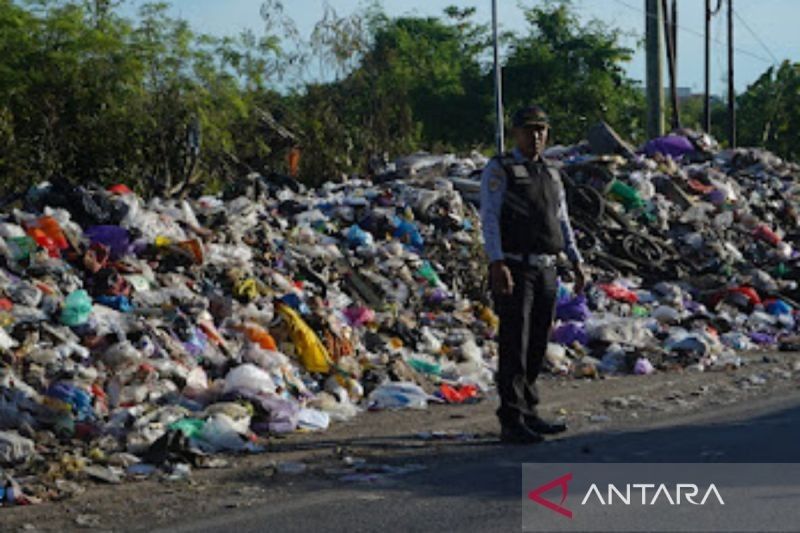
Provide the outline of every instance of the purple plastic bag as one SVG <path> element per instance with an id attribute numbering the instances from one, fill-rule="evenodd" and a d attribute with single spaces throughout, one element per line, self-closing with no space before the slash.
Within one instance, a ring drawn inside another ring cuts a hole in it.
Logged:
<path id="1" fill-rule="evenodd" d="M 764 345 L 769 345 L 776 344 L 777 340 L 775 336 L 768 333 L 762 332 L 753 332 L 750 336 L 751 340 L 757 344 Z"/>
<path id="2" fill-rule="evenodd" d="M 552 342 L 563 345 L 571 345 L 576 341 L 582 345 L 588 345 L 589 339 L 583 324 L 575 322 L 568 322 L 554 329 L 551 335 Z"/>
<path id="3" fill-rule="evenodd" d="M 695 151 L 693 144 L 686 137 L 678 135 L 669 135 L 657 138 L 649 141 L 645 146 L 645 152 L 648 157 L 653 157 L 656 153 L 660 153 L 664 155 L 668 155 L 676 159 L 680 158 L 689 153 Z"/>
<path id="4" fill-rule="evenodd" d="M 590 317 L 591 313 L 584 295 L 579 295 L 573 298 L 562 300 L 557 303 L 556 312 L 556 316 L 559 320 L 568 321 L 584 321 Z"/>
<path id="5" fill-rule="evenodd" d="M 634 368 L 634 374 L 639 375 L 648 375 L 654 372 L 654 368 L 652 364 L 648 359 L 644 358 L 639 358 L 636 362 Z"/>
<path id="6" fill-rule="evenodd" d="M 90 240 L 92 244 L 97 243 L 103 244 L 109 248 L 111 259 L 116 260 L 127 254 L 131 243 L 129 231 L 124 228 L 117 226 L 94 226 L 84 230 L 84 235 Z"/>
<path id="7" fill-rule="evenodd" d="M 264 409 L 269 412 L 269 428 L 270 432 L 280 434 L 290 433 L 296 430 L 298 425 L 300 408 L 296 402 L 275 396 L 260 395 L 256 398 Z"/>

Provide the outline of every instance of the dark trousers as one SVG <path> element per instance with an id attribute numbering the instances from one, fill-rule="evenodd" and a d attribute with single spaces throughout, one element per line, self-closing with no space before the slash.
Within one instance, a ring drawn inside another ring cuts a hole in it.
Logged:
<path id="1" fill-rule="evenodd" d="M 539 398 L 535 382 L 541 370 L 554 317 L 557 289 L 557 277 L 555 268 L 538 268 L 509 261 L 508 265 L 512 273 L 514 284 L 513 294 L 505 296 L 494 295 L 496 310 L 500 320 L 499 343 L 499 366 L 496 378 L 500 400 L 500 407 L 497 412 L 501 425 L 512 425 L 522 422 L 524 418 L 537 416 L 536 408 Z"/>

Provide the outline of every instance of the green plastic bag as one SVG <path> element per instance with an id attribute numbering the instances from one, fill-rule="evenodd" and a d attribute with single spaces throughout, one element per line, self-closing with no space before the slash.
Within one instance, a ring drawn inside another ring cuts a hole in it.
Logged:
<path id="1" fill-rule="evenodd" d="M 440 375 L 442 370 L 440 365 L 423 360 L 419 359 L 408 359 L 408 364 L 415 370 L 422 373 L 436 376 Z"/>
<path id="2" fill-rule="evenodd" d="M 34 251 L 36 250 L 37 246 L 36 242 L 29 236 L 25 236 L 23 237 L 15 237 L 8 239 L 7 244 L 12 256 L 15 261 L 20 261 L 27 260 Z"/>
<path id="3" fill-rule="evenodd" d="M 188 438 L 192 438 L 201 433 L 202 430 L 206 423 L 205 420 L 194 418 L 185 418 L 169 425 L 168 429 L 180 431 Z"/>
<path id="4" fill-rule="evenodd" d="M 425 261 L 417 273 L 428 282 L 432 286 L 437 286 L 440 281 L 438 276 L 431 264 L 429 262 Z"/>
<path id="5" fill-rule="evenodd" d="M 628 210 L 636 209 L 644 207 L 645 203 L 635 189 L 618 180 L 614 180 L 608 192 L 613 197 L 619 200 L 624 206 Z"/>
<path id="6" fill-rule="evenodd" d="M 88 320 L 92 310 L 92 301 L 88 293 L 84 290 L 77 290 L 67 296 L 63 305 L 60 319 L 62 324 L 73 327 L 85 324 Z"/>

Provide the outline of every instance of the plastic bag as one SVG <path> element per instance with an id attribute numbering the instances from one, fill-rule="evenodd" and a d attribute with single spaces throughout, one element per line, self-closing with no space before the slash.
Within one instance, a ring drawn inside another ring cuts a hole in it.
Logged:
<path id="1" fill-rule="evenodd" d="M 30 236 L 26 236 L 22 237 L 14 237 L 8 238 L 6 243 L 11 255 L 12 259 L 16 261 L 23 261 L 28 259 L 32 253 L 36 250 L 37 246 L 36 242 Z"/>
<path id="2" fill-rule="evenodd" d="M 754 237 L 774 246 L 778 246 L 782 241 L 781 237 L 774 232 L 770 227 L 765 224 L 760 224 L 762 225 L 757 226 L 753 233 Z"/>
<path id="3" fill-rule="evenodd" d="M 605 293 L 609 297 L 615 300 L 622 301 L 633 304 L 639 302 L 636 293 L 617 284 L 604 284 L 599 286 Z"/>
<path id="4" fill-rule="evenodd" d="M 60 320 L 62 324 L 72 327 L 79 326 L 87 322 L 92 311 L 92 301 L 88 294 L 85 290 L 79 290 L 70 294 L 65 300 L 62 310 Z"/>
<path id="5" fill-rule="evenodd" d="M 101 295 L 96 298 L 97 303 L 121 312 L 126 313 L 133 311 L 134 307 L 130 301 L 126 296 L 111 296 Z"/>
<path id="6" fill-rule="evenodd" d="M 273 396 L 264 396 L 258 398 L 263 409 L 269 413 L 269 419 L 268 428 L 270 432 L 281 434 L 296 431 L 299 421 L 300 406 L 294 401 Z"/>
<path id="7" fill-rule="evenodd" d="M 245 448 L 246 442 L 238 431 L 237 423 L 227 415 L 220 413 L 209 418 L 196 436 L 201 448 L 209 452 L 213 453 L 221 451 L 240 452 Z"/>
<path id="8" fill-rule="evenodd" d="M 548 343 L 545 356 L 545 359 L 549 365 L 553 372 L 563 374 L 569 373 L 570 367 L 570 361 L 566 354 L 565 348 L 559 344 L 552 343 Z"/>
<path id="9" fill-rule="evenodd" d="M 591 317 L 591 312 L 588 306 L 585 295 L 580 294 L 574 297 L 561 300 L 557 303 L 556 312 L 556 319 L 568 321 L 584 321 Z"/>
<path id="10" fill-rule="evenodd" d="M 349 307 L 344 310 L 343 313 L 349 324 L 353 327 L 359 327 L 367 323 L 374 321 L 375 317 L 375 312 L 367 307 Z"/>
<path id="11" fill-rule="evenodd" d="M 681 314 L 678 310 L 672 307 L 668 306 L 658 306 L 652 313 L 652 317 L 659 321 L 660 323 L 671 324 L 678 322 L 680 320 Z"/>
<path id="12" fill-rule="evenodd" d="M 28 235 L 35 240 L 38 245 L 46 249 L 51 257 L 60 257 L 61 251 L 67 249 L 69 245 L 58 223 L 53 217 L 46 216 L 40 218 L 34 222 L 26 225 Z"/>
<path id="13" fill-rule="evenodd" d="M 299 411 L 298 420 L 298 428 L 313 431 L 325 431 L 330 426 L 330 417 L 326 412 L 310 408 L 303 408 Z"/>
<path id="14" fill-rule="evenodd" d="M 425 261 L 418 271 L 418 275 L 428 282 L 429 285 L 433 287 L 442 284 L 436 272 L 432 266 L 428 261 Z"/>
<path id="15" fill-rule="evenodd" d="M 374 245 L 374 240 L 372 235 L 361 228 L 357 225 L 352 225 L 347 232 L 347 239 L 351 246 L 359 247 L 362 246 L 370 246 Z"/>
<path id="16" fill-rule="evenodd" d="M 768 313 L 774 316 L 792 314 L 792 308 L 789 304 L 782 300 L 778 299 L 767 302 L 765 307 Z"/>
<path id="17" fill-rule="evenodd" d="M 35 453 L 35 446 L 33 441 L 21 436 L 16 432 L 0 431 L 0 464 L 9 464 L 20 463 L 25 461 Z"/>
<path id="18" fill-rule="evenodd" d="M 225 379 L 224 393 L 229 393 L 233 392 L 241 394 L 245 396 L 262 394 L 263 393 L 275 393 L 275 385 L 272 378 L 268 373 L 254 365 L 250 364 L 244 364 L 231 370 L 227 375 Z"/>
<path id="19" fill-rule="evenodd" d="M 446 384 L 441 384 L 438 393 L 443 399 L 449 403 L 454 404 L 458 404 L 470 402 L 476 400 L 479 396 L 477 387 L 473 385 L 463 385 L 457 388 Z"/>
<path id="20" fill-rule="evenodd" d="M 242 328 L 249 340 L 259 345 L 263 349 L 271 351 L 277 351 L 277 346 L 275 341 L 268 331 L 253 323 L 247 323 Z"/>
<path id="21" fill-rule="evenodd" d="M 638 358 L 634 366 L 634 374 L 639 375 L 647 375 L 652 373 L 655 371 L 653 365 L 648 359 L 644 358 Z"/>
<path id="22" fill-rule="evenodd" d="M 435 375 L 437 376 L 441 374 L 442 370 L 441 365 L 436 363 L 419 358 L 411 358 L 407 360 L 410 367 L 411 367 L 415 370 L 424 374 Z"/>
<path id="23" fill-rule="evenodd" d="M 92 244 L 99 243 L 109 248 L 112 260 L 116 260 L 127 254 L 130 246 L 130 235 L 127 229 L 117 226 L 95 226 L 87 228 L 83 234 L 89 239 Z"/>
<path id="24" fill-rule="evenodd" d="M 625 206 L 626 210 L 630 210 L 644 207 L 645 203 L 635 189 L 625 184 L 618 180 L 614 180 L 609 190 L 609 194 L 620 201 Z"/>
<path id="25" fill-rule="evenodd" d="M 395 226 L 395 230 L 393 236 L 408 244 L 412 247 L 418 249 L 422 249 L 424 246 L 424 240 L 416 226 L 411 222 L 395 215 L 393 222 Z"/>
<path id="26" fill-rule="evenodd" d="M 304 322 L 297 312 L 288 306 L 284 305 L 277 306 L 277 312 L 286 319 L 290 332 L 290 337 L 295 347 L 296 353 L 299 358 L 301 363 L 307 371 L 315 373 L 328 373 L 330 370 L 330 359 L 327 350 L 313 330 Z"/>
<path id="27" fill-rule="evenodd" d="M 576 322 L 568 322 L 556 327 L 551 334 L 551 340 L 555 343 L 568 346 L 577 342 L 582 345 L 587 345 L 589 341 L 584 325 Z"/>
<path id="28" fill-rule="evenodd" d="M 417 384 L 409 382 L 388 382 L 381 385 L 372 391 L 368 398 L 369 408 L 377 410 L 382 409 L 426 409 L 428 401 L 428 395 Z"/>

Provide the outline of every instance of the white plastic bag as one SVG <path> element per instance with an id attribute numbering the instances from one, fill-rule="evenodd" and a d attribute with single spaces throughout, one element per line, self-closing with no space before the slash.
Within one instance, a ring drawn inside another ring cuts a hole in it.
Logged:
<path id="1" fill-rule="evenodd" d="M 224 393 L 235 392 L 245 395 L 256 395 L 264 393 L 274 393 L 276 388 L 271 376 L 263 370 L 252 364 L 245 364 L 231 370 L 226 376 L 225 381 Z"/>
<path id="2" fill-rule="evenodd" d="M 426 409 L 428 400 L 428 396 L 419 386 L 414 383 L 408 382 L 388 382 L 381 385 L 373 391 L 368 397 L 370 409 Z"/>

